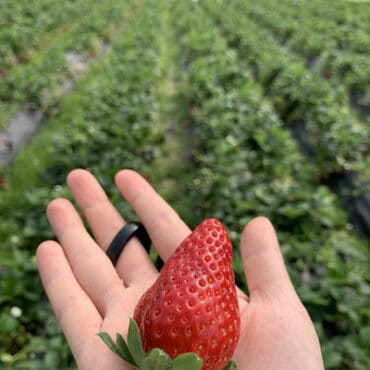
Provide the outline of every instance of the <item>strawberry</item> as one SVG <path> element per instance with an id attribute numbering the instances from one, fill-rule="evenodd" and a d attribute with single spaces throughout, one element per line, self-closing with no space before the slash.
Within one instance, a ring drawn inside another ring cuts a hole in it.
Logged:
<path id="1" fill-rule="evenodd" d="M 162 365 L 161 369 L 186 369 L 219 370 L 234 367 L 235 363 L 229 362 L 237 344 L 240 332 L 240 317 L 232 264 L 232 246 L 226 230 L 222 224 L 216 219 L 207 219 L 200 224 L 178 247 L 162 269 L 156 281 L 143 295 L 135 308 L 134 317 L 143 340 L 141 354 L 141 358 L 145 358 L 145 352 L 155 356 L 159 356 L 157 349 L 165 352 L 166 360 L 170 364 L 173 358 L 175 365 Z M 177 362 L 181 363 L 180 367 L 176 367 Z M 114 345 L 110 342 L 111 350 Z M 192 360 L 196 365 L 192 365 Z M 186 363 L 191 365 L 182 365 Z"/>
<path id="2" fill-rule="evenodd" d="M 218 220 L 214 219 L 204 220 L 180 245 L 165 265 L 155 283 L 143 296 L 136 307 L 134 317 L 138 324 L 143 340 L 144 349 L 148 351 L 153 348 L 162 348 L 172 359 L 181 353 L 193 352 L 199 355 L 204 361 L 203 370 L 210 369 L 214 370 L 219 369 L 226 365 L 233 353 L 239 337 L 240 325 L 239 311 L 232 265 L 232 250 L 231 243 L 226 230 Z"/>

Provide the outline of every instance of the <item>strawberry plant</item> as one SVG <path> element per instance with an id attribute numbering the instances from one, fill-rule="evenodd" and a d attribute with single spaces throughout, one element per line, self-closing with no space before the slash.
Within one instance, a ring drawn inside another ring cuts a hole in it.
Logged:
<path id="1" fill-rule="evenodd" d="M 289 52 L 288 48 L 280 46 L 270 33 L 260 27 L 252 18 L 236 16 L 241 7 L 249 8 L 242 1 L 240 6 L 228 7 L 222 12 L 215 12 L 216 6 L 209 7 L 218 20 L 230 43 L 238 48 L 240 56 L 244 58 L 251 67 L 257 80 L 262 80 L 265 93 L 269 96 L 282 120 L 291 125 L 305 123 L 308 129 L 306 140 L 316 149 L 314 158 L 318 166 L 323 173 L 329 173 L 338 168 L 367 170 L 363 164 L 368 155 L 369 141 L 368 129 L 362 119 L 353 114 L 348 103 L 348 98 L 343 89 L 329 83 L 307 68 L 301 58 Z M 229 20 L 235 20 L 239 23 L 237 28 L 233 23 Z"/>
<path id="2" fill-rule="evenodd" d="M 163 195 L 169 189 L 166 164 L 156 161 L 163 148 L 162 120 L 175 142 L 187 128 L 181 140 L 188 145 L 186 155 L 168 153 L 169 162 L 176 157 L 172 170 L 170 203 L 180 209 L 188 207 L 192 226 L 209 216 L 224 220 L 235 246 L 242 229 L 253 216 L 262 214 L 270 217 L 277 229 L 283 253 L 294 285 L 315 323 L 328 369 L 369 369 L 369 239 L 356 236 L 346 211 L 332 191 L 324 184 L 331 175 L 339 176 L 349 169 L 358 170 L 358 179 L 365 188 L 369 187 L 368 122 L 362 118 L 367 114 L 369 8 L 366 2 L 312 0 L 298 3 L 293 0 L 248 2 L 142 0 L 137 2 L 80 0 L 60 2 L 53 0 L 2 0 L 0 6 L 0 126 L 4 128 L 23 103 L 47 110 L 45 126 L 31 144 L 16 156 L 13 169 L 1 169 L 2 181 L 0 200 L 0 367 L 24 370 L 74 368 L 70 352 L 41 290 L 33 255 L 35 247 L 41 240 L 53 237 L 44 215 L 46 204 L 55 197 L 71 197 L 64 183 L 67 172 L 74 167 L 85 167 L 93 171 L 118 209 L 129 218 L 132 214 L 111 183 L 114 173 L 123 167 L 133 167 L 153 180 L 160 178 L 159 192 Z M 74 92 L 62 97 L 58 89 L 66 77 L 70 76 L 63 54 L 72 50 L 96 56 L 96 43 L 101 39 L 108 40 L 112 50 L 90 64 L 88 74 L 76 81 Z M 169 364 L 176 356 L 139 344 L 139 335 L 129 335 L 127 347 L 119 335 L 115 341 L 104 337 L 110 348 L 138 364 L 162 361 Z M 176 96 L 176 108 L 187 113 L 182 119 L 168 111 L 168 104 L 159 115 L 162 96 L 158 100 L 158 86 Z M 291 134 L 304 134 L 313 153 L 309 160 L 302 155 Z M 233 253 L 235 280 L 240 287 L 246 287 L 239 253 Z M 357 94 L 355 103 L 362 101 L 363 116 L 358 116 L 349 105 L 349 94 Z M 167 65 L 177 71 L 173 82 L 162 81 Z M 168 43 L 180 53 L 178 61 L 173 54 L 162 55 Z M 191 181 L 184 185 L 183 164 L 187 166 Z M 150 330 L 132 323 L 130 333 Z M 199 368 L 203 359 L 197 355 L 181 355 L 193 359 Z M 163 9 L 170 22 L 163 28 Z M 165 34 L 169 29 L 177 35 L 168 39 Z M 164 67 L 163 58 L 172 59 Z M 356 182 L 353 189 L 361 192 Z M 175 365 L 182 366 L 183 357 Z"/>
<path id="3" fill-rule="evenodd" d="M 26 1 L 22 0 L 15 2 L 9 0 L 5 0 L 0 3 L 1 23 L 0 36 L 0 71 L 10 69 L 19 63 L 23 63 L 28 61 L 35 49 L 41 48 L 46 41 L 45 34 L 48 36 L 53 32 L 57 33 L 62 27 L 80 17 L 88 11 L 90 7 L 94 5 L 95 0 L 85 0 L 65 1 L 63 4 L 55 0 L 31 1 Z"/>
<path id="4" fill-rule="evenodd" d="M 230 48 L 218 52 L 198 54 L 194 59 L 189 61 L 187 79 L 184 88 L 191 97 L 195 97 L 192 112 L 193 148 L 193 157 L 196 174 L 193 187 L 189 190 L 196 205 L 195 209 L 199 219 L 207 217 L 211 214 L 223 219 L 236 243 L 242 228 L 251 217 L 262 214 L 270 217 L 277 228 L 291 277 L 300 296 L 311 315 L 319 332 L 327 368 L 345 369 L 347 362 L 360 370 L 368 365 L 365 341 L 362 345 L 354 338 L 368 326 L 368 295 L 359 293 L 369 282 L 367 267 L 369 256 L 367 250 L 367 240 L 358 239 L 348 227 L 347 217 L 336 198 L 327 187 L 321 185 L 316 175 L 315 167 L 308 163 L 268 100 L 263 94 L 263 88 L 248 72 L 248 63 Z M 234 253 L 234 266 L 238 283 L 244 284 L 242 265 L 237 253 Z M 195 35 L 197 31 L 193 10 L 192 17 L 185 18 L 187 13 L 184 9 L 182 13 Z M 225 78 L 231 70 L 239 70 L 238 78 Z M 339 315 L 342 322 L 353 323 L 345 329 L 337 325 Z M 198 17 L 203 18 L 203 24 L 208 23 L 206 14 L 198 9 Z M 215 38 L 223 38 L 213 27 L 207 26 Z M 356 294 L 361 295 L 361 299 L 353 301 L 349 297 Z M 186 37 L 181 49 L 187 54 Z M 219 7 L 219 15 L 225 13 L 225 7 Z M 350 337 L 352 346 L 344 346 Z M 223 44 L 219 39 L 212 44 Z M 212 1 L 212 7 L 215 12 L 216 5 Z M 321 316 L 322 309 L 328 314 Z M 333 343 L 343 343 L 339 347 Z M 211 46 L 205 45 L 205 51 Z M 227 24 L 226 16 L 223 25 Z M 355 275 L 361 282 L 356 281 Z"/>
<path id="5" fill-rule="evenodd" d="M 124 207 L 112 182 L 113 175 L 125 164 L 141 169 L 144 174 L 148 172 L 153 160 L 158 156 L 161 140 L 161 130 L 155 125 L 158 107 L 156 94 L 158 53 L 156 52 L 159 20 L 159 8 L 149 0 L 138 4 L 140 16 L 132 17 L 126 32 L 117 35 L 111 52 L 106 54 L 94 64 L 86 75 L 80 79 L 74 91 L 64 97 L 56 109 L 49 111 L 47 124 L 42 132 L 23 153 L 19 154 L 12 170 L 7 170 L 7 184 L 0 197 L 0 214 L 7 216 L 0 223 L 1 246 L 0 251 L 0 271 L 1 275 L 0 292 L 0 308 L 7 316 L 13 306 L 22 308 L 22 315 L 16 318 L 17 323 L 11 338 L 17 337 L 15 342 L 6 335 L 5 328 L 0 327 L 0 356 L 0 361 L 6 361 L 6 365 L 18 368 L 71 368 L 73 364 L 70 353 L 42 293 L 33 256 L 35 247 L 43 238 L 53 238 L 45 217 L 45 207 L 50 199 L 61 196 L 70 197 L 64 185 L 66 173 L 74 167 L 89 167 L 99 178 L 102 184 L 119 208 Z M 18 178 L 19 174 L 27 175 L 27 182 Z M 140 60 L 144 63 L 134 66 L 132 60 Z M 131 13 L 127 11 L 126 16 L 131 17 Z"/>
<path id="6" fill-rule="evenodd" d="M 216 11 L 217 6 L 213 4 L 207 7 L 211 12 L 231 45 L 237 48 L 240 56 L 252 70 L 255 79 L 262 82 L 264 94 L 268 96 L 280 118 L 292 131 L 309 158 L 314 162 L 318 170 L 318 175 L 323 183 L 333 186 L 330 181 L 324 180 L 334 178 L 334 182 L 339 181 L 345 189 L 339 193 L 343 198 L 350 193 L 356 204 L 364 204 L 368 208 L 368 201 L 366 197 L 367 186 L 370 182 L 370 175 L 368 166 L 370 141 L 369 130 L 364 119 L 352 111 L 348 101 L 348 95 L 343 87 L 324 80 L 316 73 L 308 68 L 300 57 L 291 52 L 288 47 L 280 45 L 269 32 L 265 30 L 251 18 L 238 16 L 241 7 L 249 8 L 242 2 L 239 7 L 227 7 L 220 11 Z M 352 206 L 350 210 L 352 219 L 359 219 L 363 232 L 367 233 L 370 228 L 370 221 L 368 216 L 360 210 L 361 206 Z M 346 183 L 341 175 L 345 172 L 350 176 L 353 170 L 356 186 Z M 236 28 L 235 21 L 239 24 Z"/>
<path id="7" fill-rule="evenodd" d="M 303 57 L 310 68 L 318 73 L 325 79 L 329 79 L 335 88 L 339 89 L 344 84 L 351 99 L 358 94 L 365 95 L 370 85 L 368 56 L 369 50 L 368 31 L 364 25 L 354 27 L 344 20 L 338 23 L 333 16 L 329 17 L 326 13 L 317 15 L 317 9 L 307 2 L 298 8 L 289 2 L 282 3 L 279 7 L 272 10 L 271 4 L 269 0 L 256 3 L 246 8 L 251 18 L 256 19 L 261 26 L 267 28 L 281 44 L 287 45 L 289 50 Z M 346 11 L 342 8 L 337 14 Z"/>
<path id="8" fill-rule="evenodd" d="M 114 29 L 131 13 L 126 11 L 129 7 L 130 3 L 112 2 L 109 6 L 106 4 L 94 7 L 83 19 L 71 24 L 67 32 L 57 36 L 51 44 L 35 53 L 29 63 L 16 66 L 8 72 L 5 78 L 0 80 L 0 99 L 6 103 L 1 108 L 1 110 L 8 111 L 11 107 L 26 104 L 30 105 L 34 108 L 41 108 L 44 110 L 54 104 L 59 100 L 62 93 L 61 88 L 64 82 L 70 73 L 68 67 L 65 57 L 65 53 L 69 51 L 77 51 L 81 53 L 87 54 L 94 45 L 94 42 L 104 35 L 105 39 L 113 40 L 116 34 Z"/>

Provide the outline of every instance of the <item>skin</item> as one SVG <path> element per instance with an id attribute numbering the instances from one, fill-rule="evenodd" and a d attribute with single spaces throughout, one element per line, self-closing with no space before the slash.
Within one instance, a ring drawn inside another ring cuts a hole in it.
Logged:
<path id="1" fill-rule="evenodd" d="M 80 370 L 128 370 L 133 368 L 110 351 L 96 334 L 101 331 L 108 332 L 114 339 L 117 331 L 126 336 L 129 320 L 140 297 L 159 275 L 144 249 L 136 238 L 131 239 L 114 267 L 105 254 L 108 245 L 125 221 L 110 202 L 94 176 L 85 170 L 76 169 L 68 175 L 67 183 L 79 208 L 90 227 L 93 237 L 86 230 L 78 213 L 67 199 L 55 199 L 47 207 L 47 216 L 59 242 L 45 241 L 39 245 L 36 255 L 42 282 Z M 274 229 L 269 220 L 258 216 L 247 224 L 241 236 L 241 253 L 249 291 L 249 296 L 238 289 L 241 318 L 241 336 L 233 358 L 241 370 L 255 370 L 324 369 L 319 342 L 311 320 L 295 291 L 287 272 Z M 191 231 L 174 210 L 161 198 L 147 181 L 134 171 L 123 170 L 116 175 L 116 184 L 125 199 L 129 203 L 145 226 L 161 258 L 166 261 L 178 245 Z"/>

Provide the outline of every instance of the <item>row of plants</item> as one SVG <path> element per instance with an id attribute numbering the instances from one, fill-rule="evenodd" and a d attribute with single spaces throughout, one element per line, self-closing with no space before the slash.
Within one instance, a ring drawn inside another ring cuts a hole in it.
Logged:
<path id="1" fill-rule="evenodd" d="M 245 2 L 235 2 L 221 9 L 219 3 L 203 2 L 225 34 L 230 45 L 238 49 L 239 55 L 250 67 L 256 80 L 260 82 L 264 90 L 264 94 L 268 96 L 282 121 L 294 132 L 304 150 L 317 167 L 318 177 L 325 183 L 337 183 L 342 180 L 344 176 L 350 176 L 351 183 L 343 192 L 349 194 L 358 203 L 366 204 L 366 196 L 370 183 L 369 164 L 369 125 L 351 111 L 345 91 L 339 87 L 335 88 L 330 84 L 308 69 L 300 58 L 290 53 L 275 41 L 269 32 L 263 29 L 250 18 L 244 15 Z M 366 230 L 370 223 L 366 213 L 359 212 L 358 206 L 354 211 Z"/>
<path id="2" fill-rule="evenodd" d="M 311 2 L 303 2 L 298 6 L 292 2 L 281 2 L 278 7 L 272 0 L 264 0 L 260 2 L 249 5 L 249 14 L 254 16 L 262 22 L 266 22 L 273 30 L 278 32 L 284 39 L 291 38 L 292 45 L 299 48 L 299 42 L 306 41 L 301 38 L 303 35 L 308 37 L 306 43 L 309 45 L 301 45 L 302 49 L 307 46 L 314 48 L 320 48 L 321 45 L 328 48 L 346 49 L 354 53 L 367 54 L 370 52 L 370 47 L 368 41 L 368 31 L 359 27 L 354 27 L 346 23 L 339 24 L 332 18 L 328 15 L 323 13 L 319 16 L 312 14 L 312 7 Z M 309 35 L 306 34 L 309 28 L 316 39 L 317 43 L 311 42 Z M 281 22 L 281 16 L 285 17 L 285 22 Z M 370 13 L 368 9 L 366 13 Z"/>
<path id="3" fill-rule="evenodd" d="M 7 173 L 6 186 L 0 194 L 0 364 L 15 369 L 73 368 L 71 357 L 57 324 L 43 296 L 33 257 L 36 245 L 43 239 L 53 237 L 44 215 L 46 205 L 54 197 L 70 195 L 64 184 L 67 172 L 74 167 L 84 167 L 93 171 L 121 212 L 130 218 L 130 211 L 114 188 L 112 181 L 114 173 L 123 167 L 132 167 L 158 181 L 157 161 L 163 148 L 163 127 L 159 124 L 166 114 L 158 96 L 157 85 L 163 91 L 167 86 L 160 71 L 171 64 L 167 61 L 163 66 L 159 53 L 171 39 L 161 33 L 176 29 L 182 53 L 178 68 L 182 78 L 180 95 L 184 102 L 189 102 L 187 122 L 192 152 L 192 167 L 195 171 L 192 183 L 184 185 L 184 173 L 176 172 L 178 186 L 170 198 L 181 208 L 183 202 L 192 202 L 194 223 L 208 216 L 217 217 L 229 227 L 235 247 L 244 224 L 255 215 L 263 214 L 271 218 L 277 228 L 283 251 L 293 282 L 316 324 L 322 343 L 327 368 L 347 368 L 364 369 L 369 366 L 366 351 L 369 345 L 369 279 L 366 269 L 370 260 L 365 242 L 356 238 L 344 212 L 333 194 L 319 183 L 315 167 L 310 166 L 303 157 L 266 96 L 267 80 L 263 82 L 256 73 L 257 60 L 246 58 L 235 38 L 224 37 L 197 2 L 171 2 L 171 25 L 162 26 L 163 8 L 158 1 L 143 0 L 127 3 L 127 30 L 113 39 L 113 49 L 93 65 L 87 76 L 78 81 L 76 89 L 48 111 L 48 122 L 43 131 L 25 151 L 19 154 L 13 169 Z M 246 288 L 241 262 L 236 249 L 235 262 L 238 284 Z M 226 8 L 219 8 L 215 2 L 207 1 L 207 9 L 214 8 L 211 13 L 219 19 Z M 234 14 L 234 22 L 243 15 L 240 11 Z M 272 97 L 275 105 L 278 95 Z M 187 186 L 187 192 L 179 191 Z"/>
<path id="4" fill-rule="evenodd" d="M 370 30 L 370 19 L 369 8 L 366 0 L 344 1 L 339 1 L 333 2 L 329 0 L 314 0 L 310 1 L 301 2 L 301 3 L 308 15 L 315 17 L 323 17 L 335 21 L 337 25 L 342 25 L 346 24 L 353 29 L 357 29 Z M 295 0 L 283 0 L 282 3 L 291 5 Z"/>
<path id="5" fill-rule="evenodd" d="M 257 80 L 260 81 L 282 119 L 287 123 L 305 122 L 310 136 L 311 145 L 317 149 L 316 157 L 317 163 L 322 171 L 327 173 L 339 168 L 353 169 L 361 166 L 368 156 L 369 144 L 369 134 L 368 125 L 351 111 L 345 92 L 338 85 L 334 88 L 326 81 L 308 69 L 300 58 L 291 53 L 276 42 L 270 33 L 262 28 L 248 16 L 244 15 L 244 10 L 248 6 L 242 1 L 238 1 L 227 7 L 221 12 L 217 5 L 213 5 L 208 2 L 208 9 L 216 17 L 231 45 L 239 49 L 239 54 L 250 66 Z"/>
<path id="6" fill-rule="evenodd" d="M 81 54 L 87 58 L 97 56 L 102 43 L 107 43 L 118 34 L 118 30 L 122 28 L 126 14 L 131 12 L 127 2 L 123 1 L 118 2 L 110 0 L 98 5 L 80 21 L 73 24 L 69 31 L 59 35 L 49 46 L 38 51 L 29 62 L 18 66 L 12 69 L 7 76 L 0 80 L 0 128 L 7 125 L 11 117 L 22 105 L 26 104 L 34 109 L 40 109 L 45 110 L 57 101 L 63 93 L 63 83 L 68 78 L 74 79 L 76 78 L 70 70 L 66 58 L 66 53 Z"/>
<path id="7" fill-rule="evenodd" d="M 360 93 L 364 94 L 370 90 L 370 39 L 368 30 L 354 28 L 346 23 L 339 25 L 328 16 L 317 17 L 313 15 L 310 2 L 304 2 L 298 7 L 293 3 L 279 3 L 279 6 L 274 6 L 274 1 L 265 0 L 261 2 L 248 4 L 246 8 L 250 17 L 255 19 L 261 24 L 266 27 L 285 44 L 292 50 L 305 58 L 320 72 L 323 77 L 328 79 L 336 78 L 347 87 L 351 94 Z M 370 95 L 367 102 L 364 96 L 364 104 L 370 105 Z"/>
<path id="8" fill-rule="evenodd" d="M 104 55 L 78 83 L 74 91 L 64 97 L 58 106 L 49 113 L 48 121 L 43 130 L 28 147 L 18 154 L 12 169 L 8 171 L 5 188 L 1 191 L 0 214 L 0 366 L 15 369 L 59 369 L 74 368 L 70 353 L 43 293 L 36 268 L 34 255 L 36 247 L 42 240 L 54 237 L 46 221 L 45 208 L 50 200 L 60 196 L 70 198 L 69 192 L 65 185 L 66 174 L 73 168 L 87 168 L 95 174 L 116 206 L 128 217 L 132 214 L 115 189 L 113 181 L 114 174 L 123 167 L 137 168 L 145 175 L 149 175 L 153 161 L 158 157 L 163 137 L 161 129 L 156 123 L 158 118 L 158 99 L 157 94 L 159 54 L 158 49 L 161 9 L 159 1 L 143 0 L 135 3 L 135 9 L 127 19 L 129 25 L 114 41 L 111 52 Z"/>
<path id="9" fill-rule="evenodd" d="M 236 254 L 234 262 L 238 283 L 246 289 L 242 267 L 237 247 L 239 236 L 246 222 L 253 217 L 261 214 L 269 217 L 277 228 L 282 249 L 293 283 L 314 321 L 320 337 L 327 369 L 367 369 L 370 365 L 367 353 L 370 329 L 369 322 L 370 314 L 369 277 L 367 269 L 370 257 L 365 242 L 355 237 L 347 218 L 337 199 L 326 186 L 320 184 L 313 168 L 300 152 L 295 142 L 276 114 L 270 102 L 263 96 L 263 88 L 252 76 L 248 64 L 218 31 L 201 7 L 178 2 L 175 15 L 181 46 L 187 65 L 184 75 L 183 91 L 190 97 L 190 109 L 194 133 L 193 146 L 193 160 L 196 173 L 193 187 L 188 190 L 195 202 L 198 220 L 211 216 L 220 218 L 231 232 Z M 211 0 L 208 4 L 218 16 L 225 12 L 225 6 L 216 7 Z"/>
<path id="10" fill-rule="evenodd" d="M 1 16 L 0 25 L 0 75 L 5 74 L 8 69 L 19 63 L 23 63 L 29 59 L 33 51 L 39 47 L 45 39 L 45 33 L 49 33 L 70 22 L 77 17 L 80 17 L 88 12 L 90 7 L 96 3 L 96 0 L 70 0 L 62 2 L 55 0 L 21 0 L 17 1 L 7 0 L 3 0 L 0 5 L 0 12 Z"/>

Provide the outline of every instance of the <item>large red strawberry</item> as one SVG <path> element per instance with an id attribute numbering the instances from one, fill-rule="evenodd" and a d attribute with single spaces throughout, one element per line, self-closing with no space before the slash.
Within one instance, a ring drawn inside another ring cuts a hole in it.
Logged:
<path id="1" fill-rule="evenodd" d="M 135 309 L 134 318 L 137 322 L 143 339 L 144 349 L 148 351 L 153 348 L 161 348 L 173 358 L 182 353 L 189 352 L 196 352 L 204 361 L 203 370 L 208 369 L 216 370 L 221 369 L 227 364 L 235 349 L 239 337 L 240 327 L 239 311 L 232 265 L 232 246 L 226 230 L 217 219 L 207 219 L 196 228 L 191 235 L 184 240 L 164 266 L 158 278 L 151 288 L 144 294 Z"/>
<path id="2" fill-rule="evenodd" d="M 144 348 L 138 356 L 137 367 L 147 368 L 141 365 L 149 352 L 152 361 L 156 364 L 161 355 L 153 348 L 159 348 L 168 354 L 166 364 L 162 364 L 158 369 L 188 369 L 219 370 L 235 366 L 230 360 L 237 344 L 240 332 L 240 317 L 232 264 L 232 246 L 226 230 L 222 224 L 216 219 L 207 219 L 200 224 L 178 247 L 164 266 L 155 282 L 144 294 L 135 308 L 134 317 L 139 328 L 134 329 L 134 320 L 130 323 L 131 331 L 140 330 Z M 195 360 L 182 354 L 190 352 L 196 353 Z M 105 338 L 112 350 L 116 349 L 115 344 Z M 127 352 L 130 353 L 130 333 L 129 329 Z M 170 364 L 173 358 L 176 365 Z M 195 363 L 196 365 L 185 365 Z"/>

